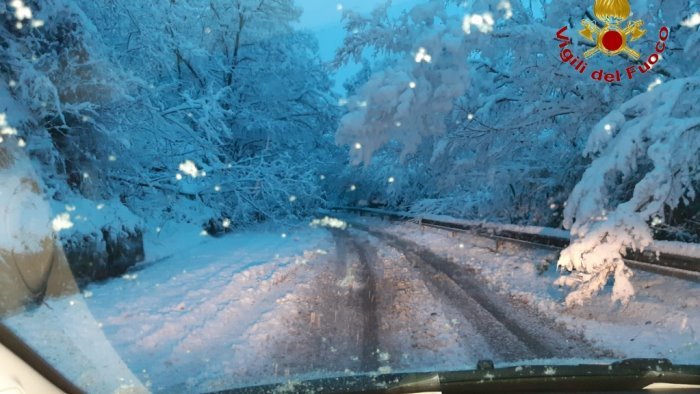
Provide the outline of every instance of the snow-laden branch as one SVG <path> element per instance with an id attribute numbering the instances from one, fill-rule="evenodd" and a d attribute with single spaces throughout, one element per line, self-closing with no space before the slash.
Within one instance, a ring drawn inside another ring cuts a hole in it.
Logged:
<path id="1" fill-rule="evenodd" d="M 647 93 L 635 97 L 603 118 L 594 129 L 589 138 L 585 153 L 595 159 L 571 194 L 564 212 L 564 225 L 571 229 L 572 243 L 560 256 L 559 266 L 577 274 L 559 282 L 574 285 L 575 289 L 567 298 L 568 305 L 580 304 L 602 288 L 610 275 L 614 273 L 613 301 L 627 302 L 635 293 L 628 279 L 633 273 L 623 264 L 625 249 L 642 250 L 653 242 L 650 224 L 665 220 L 665 208 L 675 209 L 680 203 L 687 204 L 696 197 L 695 188 L 700 178 L 700 111 L 695 100 L 700 90 L 700 78 L 687 78 L 666 83 Z M 620 201 L 615 200 L 620 190 L 630 186 L 634 188 Z"/>

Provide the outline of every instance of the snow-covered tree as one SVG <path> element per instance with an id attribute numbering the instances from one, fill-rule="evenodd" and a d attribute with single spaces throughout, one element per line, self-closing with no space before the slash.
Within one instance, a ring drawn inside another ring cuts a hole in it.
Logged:
<path id="1" fill-rule="evenodd" d="M 220 224 L 225 221 L 237 226 L 256 220 L 285 217 L 303 212 L 322 201 L 315 166 L 325 164 L 330 145 L 327 137 L 333 129 L 336 115 L 329 95 L 330 81 L 315 54 L 317 49 L 314 39 L 308 34 L 292 30 L 291 24 L 301 12 L 288 0 L 241 1 L 232 2 L 162 1 L 147 5 L 117 2 L 104 9 L 92 2 L 82 4 L 102 29 L 113 34 L 105 35 L 111 46 L 121 50 L 113 56 L 140 80 L 137 106 L 151 110 L 134 112 L 139 116 L 120 126 L 128 134 L 133 127 L 141 129 L 139 138 L 152 146 L 132 166 L 151 170 L 121 178 L 127 186 L 140 185 L 137 189 L 154 191 L 168 196 L 168 205 L 189 204 L 190 199 L 200 200 L 207 209 L 193 216 L 209 216 Z M 177 175 L 178 166 L 187 161 L 194 162 L 201 176 Z M 184 219 L 192 210 L 173 207 L 170 217 Z M 168 131 L 166 140 L 162 139 L 164 130 Z"/>
<path id="2" fill-rule="evenodd" d="M 565 299 L 568 305 L 582 304 L 605 285 L 610 276 L 614 277 L 612 300 L 626 302 L 635 294 L 629 280 L 632 273 L 625 265 L 623 260 L 627 250 L 644 250 L 652 243 L 655 227 L 665 224 L 678 207 L 692 206 L 700 186 L 700 111 L 694 104 L 700 94 L 698 56 L 700 31 L 688 22 L 694 14 L 686 12 L 697 8 L 697 2 L 663 2 L 649 16 L 664 16 L 676 38 L 669 43 L 667 51 L 676 54 L 664 66 L 665 77 L 677 77 L 663 84 L 660 76 L 647 88 L 648 92 L 637 95 L 602 118 L 593 128 L 583 154 L 594 159 L 572 192 L 564 212 L 564 226 L 572 230 L 572 244 L 562 252 L 558 265 L 569 271 L 575 271 L 573 277 L 563 277 L 558 283 L 570 285 L 576 289 Z"/>
<path id="3" fill-rule="evenodd" d="M 575 33 L 592 5 L 568 1 L 550 2 L 480 1 L 471 3 L 427 1 L 402 13 L 391 12 L 390 5 L 379 7 L 369 16 L 345 13 L 347 37 L 337 62 L 373 57 L 382 64 L 348 100 L 347 114 L 342 118 L 337 137 L 338 144 L 349 146 L 352 161 L 378 168 L 399 159 L 429 175 L 417 196 L 409 189 L 394 191 L 410 198 L 401 201 L 415 212 L 445 213 L 465 217 L 556 226 L 571 224 L 575 242 L 562 256 L 561 266 L 582 271 L 579 279 L 588 282 L 569 298 L 570 303 L 599 288 L 615 268 L 620 273 L 614 299 L 628 298 L 624 265 L 611 262 L 626 248 L 642 248 L 650 238 L 649 224 L 662 222 L 679 203 L 692 198 L 692 184 L 685 179 L 698 171 L 692 154 L 679 156 L 675 166 L 688 169 L 678 173 L 672 195 L 638 196 L 651 199 L 640 203 L 651 204 L 626 218 L 626 224 L 614 221 L 630 213 L 629 194 L 635 187 L 646 188 L 650 180 L 645 178 L 653 159 L 628 158 L 624 183 L 607 191 L 590 190 L 592 179 L 607 186 L 620 161 L 612 147 L 618 143 L 600 145 L 599 130 L 612 120 L 598 121 L 612 110 L 637 108 L 626 119 L 635 132 L 645 134 L 633 120 L 666 116 L 663 110 L 638 104 L 652 95 L 663 97 L 667 89 L 675 90 L 673 80 L 691 77 L 697 70 L 697 27 L 687 28 L 697 1 L 632 2 L 635 15 L 645 19 L 648 34 L 634 44 L 641 48 L 655 48 L 661 26 L 669 26 L 671 34 L 662 61 L 645 74 L 620 84 L 597 84 L 562 65 L 555 36 L 561 26 L 567 25 L 576 50 L 582 53 L 589 45 Z M 634 148 L 644 153 L 656 142 L 676 138 L 667 133 L 698 133 L 695 129 L 684 128 L 692 114 L 672 113 L 682 119 L 643 137 Z M 619 57 L 598 57 L 596 68 L 613 69 L 621 67 Z M 620 236 L 617 241 L 605 236 L 603 228 Z M 633 132 L 614 129 L 612 135 L 627 136 Z M 390 153 L 397 150 L 393 143 L 401 146 L 400 155 Z M 589 252 L 584 258 L 579 255 L 582 247 Z M 586 169 L 584 179 L 573 189 Z M 698 97 L 694 90 L 688 97 Z"/>
<path id="4" fill-rule="evenodd" d="M 56 0 L 35 6 L 35 14 L 46 20 L 42 27 L 15 31 L 8 20 L 8 59 L 13 59 L 22 44 L 24 64 L 13 66 L 27 75 L 7 77 L 17 82 L 14 89 L 39 110 L 38 119 L 47 119 L 49 129 L 37 128 L 45 137 L 27 138 L 32 149 L 38 146 L 58 147 L 45 157 L 58 162 L 60 172 L 65 172 L 71 188 L 95 199 L 114 195 L 142 214 L 165 207 L 163 220 L 216 221 L 242 225 L 253 220 L 297 215 L 322 202 L 315 165 L 325 165 L 333 143 L 328 138 L 335 122 L 334 99 L 327 94 L 331 83 L 316 54 L 315 38 L 290 27 L 301 11 L 288 0 L 242 0 L 233 2 L 163 1 L 148 3 Z M 176 178 L 179 166 L 189 160 L 194 162 L 203 176 Z M 29 74 L 34 69 L 47 70 L 43 75 Z M 191 209 L 191 200 L 197 200 L 201 209 Z M 52 143 L 39 144 L 41 138 Z"/>
<path id="5" fill-rule="evenodd" d="M 338 63 L 351 60 L 359 61 L 364 55 L 376 50 L 380 72 L 373 73 L 348 101 L 347 112 L 341 122 L 336 141 L 349 146 L 355 162 L 369 163 L 375 152 L 390 141 L 401 145 L 401 159 L 425 170 L 440 175 L 424 186 L 437 197 L 416 205 L 415 210 L 459 214 L 475 214 L 497 220 L 550 222 L 550 206 L 563 200 L 560 184 L 572 184 L 580 162 L 570 160 L 584 140 L 582 136 L 591 120 L 584 116 L 610 101 L 609 93 L 597 91 L 582 101 L 586 84 L 578 76 L 565 73 L 558 58 L 545 55 L 559 23 L 566 23 L 567 7 L 549 4 L 549 11 L 563 18 L 546 26 L 519 3 L 499 2 L 479 2 L 468 6 L 431 0 L 393 18 L 388 7 L 380 7 L 368 17 L 351 13 L 345 15 L 348 34 L 345 45 L 338 53 Z M 555 75 L 562 83 L 532 83 L 532 78 Z M 460 195 L 476 204 L 454 204 Z M 380 164 L 390 166 L 391 158 Z M 441 203 L 441 196 L 451 195 Z M 551 171 L 564 167 L 567 171 Z"/>
<path id="6" fill-rule="evenodd" d="M 77 244 L 94 241 L 98 250 L 118 238 L 120 243 L 137 242 L 142 230 L 154 231 L 165 223 L 189 222 L 214 233 L 258 221 L 303 217 L 325 201 L 319 174 L 325 171 L 335 149 L 331 136 L 336 124 L 336 99 L 329 94 L 331 82 L 317 55 L 318 48 L 312 35 L 291 28 L 300 13 L 291 0 L 189 1 L 157 1 L 148 3 L 121 1 L 48 0 L 0 3 L 0 111 L 12 126 L 12 135 L 3 135 L 4 143 L 21 144 L 38 169 L 55 212 L 83 219 L 60 233 L 68 248 L 88 250 L 94 246 Z"/>
<path id="7" fill-rule="evenodd" d="M 610 275 L 614 273 L 615 282 L 612 295 L 613 300 L 627 301 L 635 293 L 628 280 L 631 273 L 625 266 L 623 259 L 628 248 L 642 250 L 653 242 L 651 226 L 664 222 L 667 207 L 673 210 L 681 203 L 688 204 L 698 195 L 696 189 L 700 181 L 700 111 L 696 104 L 700 89 L 700 78 L 693 77 L 668 82 L 647 93 L 635 97 L 604 117 L 593 130 L 584 153 L 595 158 L 574 189 L 564 210 L 566 227 L 572 228 L 573 242 L 561 255 L 558 266 L 577 271 L 576 280 L 581 283 L 567 298 L 567 304 L 580 303 L 602 288 Z"/>

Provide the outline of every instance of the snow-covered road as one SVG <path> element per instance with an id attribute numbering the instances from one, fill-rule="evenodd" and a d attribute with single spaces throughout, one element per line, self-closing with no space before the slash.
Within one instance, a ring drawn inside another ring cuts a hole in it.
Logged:
<path id="1" fill-rule="evenodd" d="M 606 306 L 607 298 L 579 310 L 565 310 L 560 301 L 563 294 L 552 286 L 554 271 L 542 263 L 551 260 L 553 251 L 516 247 L 495 251 L 490 240 L 464 234 L 457 236 L 437 230 L 424 231 L 418 226 L 356 219 L 351 229 L 292 228 L 283 233 L 265 230 L 207 239 L 179 249 L 170 244 L 165 258 L 121 278 L 88 287 L 80 296 L 48 301 L 47 306 L 11 318 L 6 322 L 36 346 L 68 376 L 99 391 L 112 391 L 125 382 L 101 383 L 98 373 L 86 373 L 90 366 L 72 361 L 64 349 L 67 341 L 77 342 L 72 353 L 92 351 L 75 326 L 88 324 L 100 330 L 91 340 L 106 339 L 131 371 L 149 390 L 173 392 L 208 391 L 295 379 L 404 371 L 472 369 L 480 359 L 490 359 L 499 364 L 558 359 L 611 359 L 639 356 L 689 360 L 699 349 L 693 328 L 700 324 L 697 301 L 700 291 L 698 284 L 646 273 L 637 274 L 640 297 L 622 311 Z M 48 332 L 55 332 L 58 323 L 68 340 L 45 343 Z M 83 302 L 94 320 L 70 318 Z M 687 298 L 674 302 L 669 298 L 675 290 Z M 628 308 L 640 308 L 647 313 L 642 322 L 639 313 Z"/>

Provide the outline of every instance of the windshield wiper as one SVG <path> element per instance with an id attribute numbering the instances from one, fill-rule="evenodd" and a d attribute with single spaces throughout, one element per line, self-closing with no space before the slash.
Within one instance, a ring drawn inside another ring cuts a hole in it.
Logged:
<path id="1" fill-rule="evenodd" d="M 674 365 L 667 359 L 640 359 L 623 360 L 609 364 L 547 365 L 529 365 L 495 368 L 493 362 L 486 360 L 480 361 L 475 370 L 420 373 L 373 374 L 302 381 L 290 381 L 278 384 L 241 388 L 218 392 L 220 394 L 252 394 L 278 392 L 311 393 L 389 393 L 394 394 L 428 392 L 459 393 L 524 392 L 563 392 L 640 390 L 654 383 L 663 383 L 693 385 L 700 385 L 700 365 Z"/>

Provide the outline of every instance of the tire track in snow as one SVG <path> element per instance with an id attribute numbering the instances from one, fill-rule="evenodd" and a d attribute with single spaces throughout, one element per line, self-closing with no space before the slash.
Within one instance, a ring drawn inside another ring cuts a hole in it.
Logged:
<path id="1" fill-rule="evenodd" d="M 371 254 L 353 238 L 352 244 L 360 260 L 360 270 L 359 274 L 361 283 L 364 283 L 364 289 L 361 290 L 359 296 L 361 304 L 362 317 L 363 321 L 363 338 L 361 358 L 362 366 L 363 371 L 373 371 L 377 370 L 379 366 L 377 356 L 379 342 L 378 337 L 378 324 L 376 298 L 377 288 L 371 265 L 376 265 L 376 254 Z M 345 237 L 347 233 L 343 233 Z"/>
<path id="2" fill-rule="evenodd" d="M 503 315 L 494 313 L 482 304 L 483 300 L 474 297 L 448 275 L 435 268 L 432 264 L 426 264 L 425 259 L 413 251 L 391 243 L 411 263 L 412 267 L 418 271 L 432 294 L 451 307 L 457 310 L 475 327 L 477 331 L 485 340 L 494 354 L 490 358 L 497 356 L 506 361 L 513 361 L 525 358 L 544 358 L 552 356 L 547 350 L 548 346 L 542 344 L 538 341 L 533 339 L 523 330 L 509 321 L 503 322 Z M 474 289 L 473 285 L 468 287 Z"/>
<path id="3" fill-rule="evenodd" d="M 514 306 L 506 299 L 494 292 L 487 291 L 478 279 L 478 273 L 441 257 L 414 243 L 384 232 L 371 229 L 356 223 L 354 227 L 365 231 L 400 251 L 422 274 L 434 295 L 443 299 L 445 303 L 458 308 L 486 339 L 495 353 L 505 361 L 514 361 L 522 359 L 562 357 L 561 358 L 593 356 L 600 353 L 582 341 L 575 341 L 573 337 L 559 331 L 555 324 L 544 317 L 524 306 Z"/>
<path id="4" fill-rule="evenodd" d="M 378 372 L 385 373 L 394 371 L 437 370 L 462 369 L 466 366 L 473 367 L 478 359 L 491 357 L 492 351 L 476 330 L 456 309 L 445 304 L 444 300 L 434 297 L 422 276 L 413 268 L 408 260 L 398 251 L 364 235 L 353 234 L 353 238 L 357 245 L 373 257 L 371 267 L 374 275 L 377 289 L 375 294 L 378 314 L 378 351 L 376 355 L 380 365 Z"/>
<path id="5" fill-rule="evenodd" d="M 370 266 L 373 257 L 360 247 L 344 232 L 332 231 L 335 247 L 335 255 L 327 255 L 320 265 L 326 266 L 312 279 L 311 285 L 293 301 L 291 317 L 285 322 L 287 335 L 281 338 L 275 345 L 271 359 L 275 361 L 276 375 L 281 377 L 316 373 L 323 371 L 338 374 L 376 371 L 378 367 L 376 352 L 378 340 L 377 333 L 377 315 L 375 299 L 376 287 Z"/>

